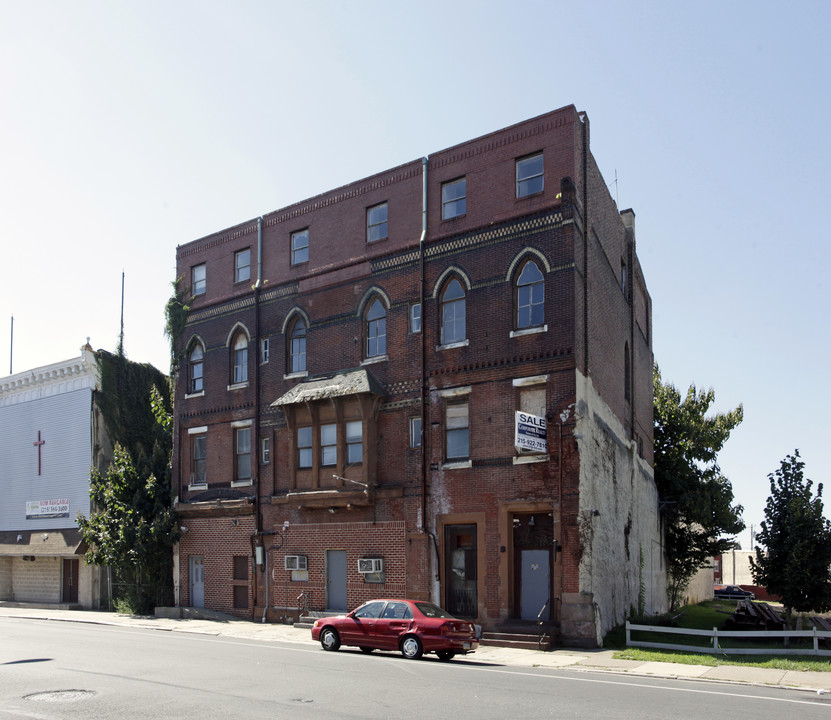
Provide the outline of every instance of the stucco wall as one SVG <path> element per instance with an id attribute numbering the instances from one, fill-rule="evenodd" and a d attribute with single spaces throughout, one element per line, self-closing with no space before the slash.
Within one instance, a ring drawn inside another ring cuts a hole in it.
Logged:
<path id="1" fill-rule="evenodd" d="M 651 467 L 639 457 L 636 443 L 627 438 L 624 428 L 593 388 L 591 379 L 577 372 L 576 436 L 581 457 L 578 525 L 582 552 L 580 567 L 580 595 L 591 594 L 598 644 L 609 630 L 623 622 L 632 610 L 638 611 L 640 587 L 643 583 L 643 610 L 648 614 L 664 612 L 667 608 L 666 572 L 658 510 L 658 496 Z"/>
<path id="2" fill-rule="evenodd" d="M 692 578 L 685 594 L 685 604 L 692 604 L 713 599 L 714 571 L 713 565 L 711 564 L 706 567 L 700 569 Z"/>

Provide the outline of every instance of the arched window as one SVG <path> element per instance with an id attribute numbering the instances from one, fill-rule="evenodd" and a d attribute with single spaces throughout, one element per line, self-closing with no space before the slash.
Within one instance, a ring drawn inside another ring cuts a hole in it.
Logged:
<path id="1" fill-rule="evenodd" d="M 307 330 L 306 325 L 302 318 L 298 318 L 293 324 L 289 335 L 288 352 L 288 363 L 289 373 L 297 373 L 306 371 L 306 338 Z"/>
<path id="2" fill-rule="evenodd" d="M 386 355 L 386 311 L 381 301 L 377 298 L 369 305 L 366 315 L 365 336 L 366 334 L 366 358 Z"/>
<path id="3" fill-rule="evenodd" d="M 527 261 L 523 267 L 517 280 L 516 293 L 516 315 L 517 329 L 522 329 L 542 326 L 544 322 L 544 281 L 542 272 L 534 261 Z"/>
<path id="4" fill-rule="evenodd" d="M 231 356 L 232 364 L 232 384 L 246 383 L 248 379 L 248 341 L 246 335 L 242 332 L 238 332 L 233 343 Z"/>
<path id="5" fill-rule="evenodd" d="M 195 342 L 188 356 L 188 394 L 200 393 L 204 390 L 203 381 L 203 366 L 204 352 L 200 342 Z"/>
<path id="6" fill-rule="evenodd" d="M 466 337 L 465 316 L 465 296 L 463 288 L 460 282 L 454 278 L 446 285 L 441 298 L 441 343 L 445 345 L 464 341 Z"/>

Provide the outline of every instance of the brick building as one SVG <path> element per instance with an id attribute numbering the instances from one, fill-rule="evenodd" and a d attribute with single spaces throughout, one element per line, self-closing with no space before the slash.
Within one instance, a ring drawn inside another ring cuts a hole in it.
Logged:
<path id="1" fill-rule="evenodd" d="M 636 254 L 633 211 L 618 212 L 590 151 L 588 117 L 569 106 L 331 191 L 177 248 L 177 275 L 185 279 L 191 307 L 179 345 L 174 454 L 174 493 L 183 531 L 175 576 L 179 605 L 204 606 L 245 617 L 278 621 L 296 617 L 304 599 L 315 610 L 343 610 L 378 595 L 432 599 L 458 616 L 474 618 L 488 630 L 535 621 L 541 610 L 564 644 L 594 645 L 636 605 L 653 612 L 665 608 L 665 567 L 652 466 L 652 387 L 651 302 Z"/>

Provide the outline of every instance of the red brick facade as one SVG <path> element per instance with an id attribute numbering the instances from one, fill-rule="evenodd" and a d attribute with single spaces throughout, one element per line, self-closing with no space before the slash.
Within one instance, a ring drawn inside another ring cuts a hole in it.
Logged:
<path id="1" fill-rule="evenodd" d="M 569 106 L 335 190 L 177 248 L 177 273 L 195 294 L 180 346 L 182 356 L 177 385 L 174 479 L 185 534 L 179 548 L 179 603 L 191 603 L 190 557 L 204 558 L 204 605 L 245 617 L 296 618 L 302 591 L 314 610 L 350 608 L 374 596 L 429 598 L 488 627 L 514 619 L 535 619 L 541 602 L 551 598 L 551 623 L 565 619 L 564 604 L 584 604 L 581 574 L 588 556 L 580 516 L 587 478 L 579 423 L 592 423 L 578 379 L 587 378 L 620 431 L 618 445 L 636 447 L 647 476 L 652 457 L 651 305 L 634 248 L 634 214 L 619 215 L 588 149 L 588 118 Z M 546 452 L 522 456 L 514 446 L 515 414 L 521 410 L 547 419 Z M 249 606 L 243 607 L 232 567 L 242 553 L 251 559 Z M 595 635 L 576 614 L 564 638 L 592 645 Z M 371 576 L 358 572 L 358 559 L 383 558 L 383 572 Z M 286 570 L 285 555 L 305 557 L 306 570 Z M 462 179 L 452 195 L 442 184 Z M 420 328 L 412 325 L 414 306 L 419 308 Z"/>

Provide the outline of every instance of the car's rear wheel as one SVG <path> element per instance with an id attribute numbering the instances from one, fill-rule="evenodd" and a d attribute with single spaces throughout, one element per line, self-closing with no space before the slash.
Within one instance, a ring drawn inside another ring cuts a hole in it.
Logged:
<path id="1" fill-rule="evenodd" d="M 368 654 L 373 652 L 374 648 L 370 647 L 362 646 L 364 647 L 360 647 L 361 652 Z"/>
<path id="2" fill-rule="evenodd" d="M 440 661 L 449 661 L 453 659 L 456 654 L 454 651 L 446 650 L 441 650 L 436 653 Z"/>
<path id="3" fill-rule="evenodd" d="M 335 629 L 330 627 L 327 627 L 321 632 L 320 639 L 321 644 L 324 650 L 331 651 L 337 651 L 341 645 L 339 635 Z"/>
<path id="4" fill-rule="evenodd" d="M 422 645 L 419 639 L 411 634 L 403 638 L 400 644 L 400 649 L 405 658 L 412 659 L 417 659 L 421 658 L 423 651 Z"/>

